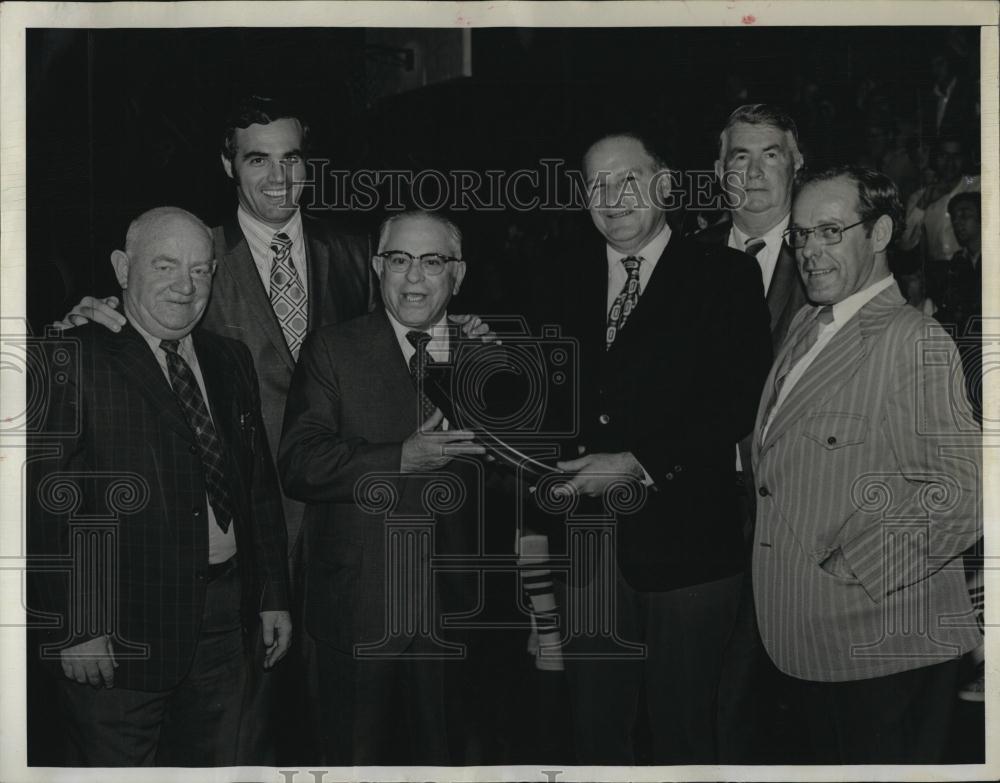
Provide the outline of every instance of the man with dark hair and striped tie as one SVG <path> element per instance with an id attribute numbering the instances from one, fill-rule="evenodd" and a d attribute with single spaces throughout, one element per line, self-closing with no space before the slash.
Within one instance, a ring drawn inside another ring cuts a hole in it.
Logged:
<path id="1" fill-rule="evenodd" d="M 46 416 L 39 445 L 48 447 L 32 465 L 29 546 L 38 559 L 73 558 L 72 575 L 43 567 L 32 573 L 32 607 L 60 620 L 33 649 L 59 673 L 61 703 L 68 720 L 69 764 L 77 766 L 222 766 L 236 764 L 238 732 L 251 643 L 262 634 L 265 669 L 284 657 L 291 638 L 286 542 L 280 490 L 264 432 L 257 379 L 249 350 L 240 342 L 195 329 L 208 303 L 215 266 L 210 232 L 193 214 L 168 206 L 146 212 L 131 223 L 124 247 L 110 256 L 122 291 L 125 322 L 117 333 L 92 322 L 63 333 L 56 347 L 71 342 L 80 353 L 77 361 L 48 376 Z M 92 538 L 110 524 L 112 538 L 78 556 L 81 534 Z M 78 499 L 73 507 L 56 501 L 59 482 Z M 132 490 L 134 503 L 108 487 L 115 481 Z"/>
<path id="2" fill-rule="evenodd" d="M 813 762 L 843 764 L 941 763 L 956 694 L 959 656 L 979 644 L 980 635 L 965 584 L 961 554 L 981 536 L 981 436 L 969 404 L 956 346 L 936 322 L 906 304 L 889 270 L 888 253 L 904 222 L 897 189 L 884 174 L 856 167 L 839 167 L 807 176 L 796 194 L 786 240 L 793 247 L 810 302 L 796 316 L 762 393 L 753 440 L 753 463 L 758 499 L 753 558 L 753 584 L 761 637 L 768 655 L 783 674 L 809 738 Z"/>
<path id="3" fill-rule="evenodd" d="M 454 669 L 460 665 L 460 648 L 446 642 L 442 617 L 460 608 L 469 609 L 476 596 L 456 574 L 429 573 L 430 557 L 478 553 L 483 447 L 474 442 L 472 433 L 449 424 L 423 392 L 421 381 L 431 363 L 455 360 L 460 337 L 448 320 L 448 304 L 466 276 L 459 229 L 439 214 L 416 211 L 394 215 L 383 222 L 372 264 L 380 282 L 383 307 L 352 321 L 315 330 L 305 341 L 290 388 L 278 458 L 279 469 L 287 495 L 306 503 L 304 522 L 309 543 L 306 570 L 305 626 L 316 644 L 319 677 L 320 729 L 326 764 L 338 766 L 448 764 L 460 762 L 461 717 L 455 714 Z M 409 536 L 406 546 L 398 548 L 399 535 Z M 428 540 L 418 530 L 434 531 Z"/>

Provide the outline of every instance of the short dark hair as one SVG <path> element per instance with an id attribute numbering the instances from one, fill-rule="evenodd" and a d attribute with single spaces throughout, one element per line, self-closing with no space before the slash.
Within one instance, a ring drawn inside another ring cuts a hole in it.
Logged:
<path id="1" fill-rule="evenodd" d="M 245 129 L 254 124 L 265 125 L 277 120 L 286 118 L 298 120 L 302 128 L 302 145 L 305 149 L 308 143 L 309 129 L 308 125 L 298 112 L 289 104 L 280 100 L 256 95 L 246 95 L 237 99 L 225 121 L 221 153 L 231 162 L 235 159 L 237 148 L 235 137 L 237 129 Z"/>
<path id="2" fill-rule="evenodd" d="M 735 124 L 764 125 L 774 127 L 781 131 L 790 133 L 797 148 L 799 144 L 799 139 L 797 127 L 791 116 L 780 107 L 774 104 L 756 103 L 754 104 L 745 104 L 738 107 L 731 113 L 719 135 L 717 153 L 718 158 L 721 159 L 725 135 Z"/>
<path id="3" fill-rule="evenodd" d="M 981 196 L 980 192 L 968 191 L 957 194 L 950 199 L 947 205 L 947 209 L 949 216 L 953 218 L 957 209 L 961 206 L 966 205 L 974 206 L 981 219 L 982 214 L 981 209 Z"/>
<path id="4" fill-rule="evenodd" d="M 863 222 L 871 224 L 883 215 L 888 215 L 892 221 L 893 231 L 890 244 L 902 233 L 905 225 L 904 211 L 897 187 L 889 177 L 877 171 L 860 166 L 848 165 L 841 165 L 814 172 L 805 171 L 800 175 L 796 188 L 797 193 L 810 184 L 846 177 L 855 183 L 858 195 L 858 212 Z M 871 225 L 865 227 L 870 235 Z"/>

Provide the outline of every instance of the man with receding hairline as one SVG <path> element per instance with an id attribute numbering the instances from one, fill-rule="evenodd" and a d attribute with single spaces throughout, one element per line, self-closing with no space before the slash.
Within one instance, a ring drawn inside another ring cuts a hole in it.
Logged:
<path id="1" fill-rule="evenodd" d="M 69 726 L 70 763 L 79 766 L 210 766 L 234 764 L 250 634 L 262 633 L 268 669 L 284 656 L 291 638 L 285 541 L 280 492 L 263 429 L 257 381 L 250 354 L 242 344 L 195 329 L 207 306 L 215 267 L 210 231 L 193 214 L 168 206 L 146 212 L 130 224 L 125 247 L 110 256 L 121 288 L 125 323 L 117 333 L 91 323 L 64 332 L 58 344 L 72 341 L 79 349 L 79 362 L 50 375 L 49 404 L 39 443 L 51 448 L 32 464 L 28 485 L 37 488 L 28 519 L 31 554 L 48 558 L 73 556 L 86 515 L 114 519 L 109 563 L 95 550 L 74 561 L 74 576 L 39 569 L 32 573 L 32 607 L 53 614 L 61 624 L 44 633 L 37 651 L 62 674 L 59 693 Z M 53 479 L 79 483 L 79 507 L 52 504 L 43 488 Z M 133 482 L 138 501 L 120 508 L 104 481 Z M 57 344 L 44 350 L 51 368 Z"/>
<path id="2" fill-rule="evenodd" d="M 906 304 L 889 270 L 888 250 L 903 228 L 903 211 L 895 185 L 881 173 L 858 167 L 839 167 L 806 176 L 795 196 L 787 240 L 793 248 L 810 303 L 797 313 L 761 395 L 753 439 L 753 463 L 758 499 L 752 570 L 756 610 L 765 650 L 781 672 L 811 746 L 810 762 L 838 764 L 941 763 L 946 747 L 957 686 L 958 656 L 979 644 L 980 636 L 966 587 L 961 554 L 981 536 L 981 438 L 968 402 L 954 343 L 934 321 Z"/>

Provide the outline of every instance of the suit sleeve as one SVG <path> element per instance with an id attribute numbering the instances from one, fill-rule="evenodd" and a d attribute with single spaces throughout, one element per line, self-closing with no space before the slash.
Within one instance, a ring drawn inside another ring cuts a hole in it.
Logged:
<path id="1" fill-rule="evenodd" d="M 694 461 L 710 465 L 718 460 L 721 452 L 728 448 L 733 456 L 736 443 L 753 429 L 760 395 L 772 361 L 769 312 L 765 303 L 762 280 L 756 265 L 742 254 L 726 249 L 706 248 L 695 262 L 717 265 L 719 260 L 728 261 L 727 285 L 721 285 L 712 304 L 714 315 L 705 330 L 692 338 L 696 344 L 691 348 L 703 370 L 691 391 L 690 415 L 679 417 L 674 413 L 669 414 L 670 427 L 661 426 L 654 415 L 644 437 L 637 441 L 631 451 L 656 483 L 678 465 L 685 466 Z M 679 429 L 673 423 L 679 419 L 684 423 Z M 648 409 L 654 412 L 659 408 L 652 404 Z M 725 259 L 712 258 L 720 252 Z"/>
<path id="2" fill-rule="evenodd" d="M 306 502 L 351 502 L 357 481 L 370 472 L 390 473 L 400 471 L 402 443 L 371 443 L 360 437 L 345 437 L 341 430 L 342 399 L 341 392 L 341 379 L 336 367 L 336 358 L 324 335 L 319 331 L 309 336 L 304 343 L 297 363 L 287 401 L 278 458 L 278 468 L 285 491 L 292 498 Z"/>
<path id="3" fill-rule="evenodd" d="M 29 558 L 29 611 L 41 611 L 58 618 L 59 626 L 40 634 L 45 642 L 54 643 L 69 636 L 71 597 L 76 610 L 93 610 L 100 604 L 87 592 L 94 589 L 93 579 L 77 579 L 71 596 L 66 572 L 47 570 L 45 563 L 55 558 L 65 558 L 68 553 L 69 520 L 73 511 L 62 502 L 76 497 L 80 512 L 85 513 L 90 506 L 87 495 L 94 485 L 84 478 L 88 469 L 85 444 L 84 409 L 80 363 L 70 364 L 57 382 L 51 353 L 59 348 L 57 343 L 33 344 L 29 349 L 45 372 L 28 376 L 29 399 L 44 402 L 44 417 L 28 438 L 29 454 L 27 482 L 28 500 L 27 541 Z M 81 628 L 99 627 L 100 617 L 74 618 L 73 626 Z M 66 484 L 60 486 L 50 483 L 66 473 Z M 88 637 L 78 637 L 73 643 L 87 642 Z"/>
<path id="4" fill-rule="evenodd" d="M 924 334 L 908 334 L 899 344 L 892 388 L 882 428 L 902 477 L 912 493 L 906 505 L 913 519 L 926 519 L 926 535 L 885 535 L 887 522 L 868 524 L 840 546 L 847 564 L 873 600 L 879 601 L 887 595 L 930 576 L 971 546 L 981 535 L 981 436 L 975 425 L 966 393 L 961 363 L 952 340 L 935 324 Z"/>
<path id="5" fill-rule="evenodd" d="M 255 424 L 250 430 L 253 473 L 250 479 L 251 509 L 256 563 L 258 571 L 262 576 L 261 611 L 288 609 L 290 605 L 288 564 L 285 555 L 287 548 L 287 535 L 280 488 L 267 440 L 261 410 L 259 384 L 249 350 L 240 343 L 239 348 L 240 364 L 250 392 L 250 410 L 255 418 Z"/>

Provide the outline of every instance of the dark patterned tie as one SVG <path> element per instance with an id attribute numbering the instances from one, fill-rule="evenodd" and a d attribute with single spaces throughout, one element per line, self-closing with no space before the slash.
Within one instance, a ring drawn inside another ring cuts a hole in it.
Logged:
<path id="1" fill-rule="evenodd" d="M 426 421 L 435 411 L 436 407 L 423 391 L 422 383 L 427 374 L 427 366 L 434 361 L 427 350 L 432 337 L 428 333 L 416 330 L 412 330 L 406 334 L 406 338 L 414 348 L 416 352 L 409 358 L 409 370 L 416 384 L 420 399 L 421 422 Z"/>
<path id="2" fill-rule="evenodd" d="M 299 350 L 307 330 L 307 309 L 306 294 L 291 260 L 292 239 L 282 231 L 274 235 L 270 246 L 273 256 L 270 277 L 270 301 L 281 326 L 285 340 L 293 357 L 297 359 Z"/>
<path id="3" fill-rule="evenodd" d="M 621 259 L 627 274 L 627 279 L 621 291 L 615 299 L 609 312 L 606 333 L 606 349 L 610 349 L 616 338 L 623 328 L 636 304 L 640 294 L 639 270 L 642 259 L 632 256 Z"/>
<path id="4" fill-rule="evenodd" d="M 799 330 L 796 342 L 784 357 L 775 374 L 772 394 L 768 409 L 768 414 L 764 421 L 768 421 L 780 394 L 781 389 L 788 375 L 796 365 L 815 345 L 819 336 L 821 326 L 832 323 L 833 319 L 832 306 L 828 305 L 816 309 L 815 313 L 803 328 Z"/>
<path id="5" fill-rule="evenodd" d="M 203 469 L 209 500 L 214 511 L 216 522 L 223 531 L 227 533 L 233 516 L 232 506 L 223 471 L 223 451 L 203 397 L 191 367 L 178 353 L 179 340 L 161 340 L 160 347 L 166 354 L 170 384 L 187 421 L 196 437 L 196 442 Z"/>

